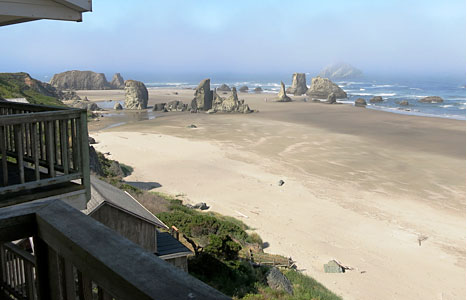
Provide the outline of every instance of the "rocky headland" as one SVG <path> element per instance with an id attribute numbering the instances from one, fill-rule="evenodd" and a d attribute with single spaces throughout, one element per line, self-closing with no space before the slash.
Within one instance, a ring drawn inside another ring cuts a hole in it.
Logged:
<path id="1" fill-rule="evenodd" d="M 352 79 L 359 78 L 363 76 L 363 72 L 349 64 L 345 63 L 338 63 L 336 64 L 332 64 L 327 66 L 323 69 L 321 71 L 318 76 L 326 78 L 334 79 L 335 80 Z"/>
<path id="2" fill-rule="evenodd" d="M 97 73 L 90 71 L 83 71 L 73 70 L 60 73 L 54 75 L 50 81 L 50 84 L 55 87 L 60 89 L 71 90 L 101 90 L 110 89 L 111 87 L 103 73 Z"/>

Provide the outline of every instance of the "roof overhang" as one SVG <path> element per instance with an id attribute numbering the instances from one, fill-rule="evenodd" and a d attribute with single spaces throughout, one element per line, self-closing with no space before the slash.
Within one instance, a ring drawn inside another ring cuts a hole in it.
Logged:
<path id="1" fill-rule="evenodd" d="M 92 0 L 37 0 L 33 1 L 23 0 L 0 0 L 0 26 L 15 24 L 25 22 L 43 19 L 73 21 L 82 22 L 82 12 L 88 12 L 92 10 Z"/>

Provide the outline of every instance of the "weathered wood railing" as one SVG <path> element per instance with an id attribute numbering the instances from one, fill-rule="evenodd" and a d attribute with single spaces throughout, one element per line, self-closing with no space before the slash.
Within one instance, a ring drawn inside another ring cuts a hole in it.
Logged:
<path id="1" fill-rule="evenodd" d="M 89 200 L 89 170 L 87 124 L 87 110 L 5 102 L 0 102 L 0 148 L 1 164 L 0 199 L 5 198 L 11 193 L 48 186 L 80 179 Z"/>
<path id="2" fill-rule="evenodd" d="M 136 299 L 140 300 L 151 299 L 221 299 L 230 299 L 219 292 L 140 247 L 98 222 L 59 200 L 50 200 L 41 202 L 31 202 L 0 209 L 0 242 L 3 243 L 28 237 L 33 237 L 36 268 L 37 299 L 42 300 L 64 299 L 68 300 L 117 299 Z M 11 295 L 4 287 L 0 292 Z M 19 299 L 34 299 L 29 297 Z"/>
<path id="3" fill-rule="evenodd" d="M 37 295 L 35 283 L 35 267 L 36 263 L 33 255 L 12 243 L 6 243 L 0 246 L 0 264 L 1 268 L 0 277 L 0 287 L 3 291 L 4 294 L 13 299 L 37 299 Z"/>

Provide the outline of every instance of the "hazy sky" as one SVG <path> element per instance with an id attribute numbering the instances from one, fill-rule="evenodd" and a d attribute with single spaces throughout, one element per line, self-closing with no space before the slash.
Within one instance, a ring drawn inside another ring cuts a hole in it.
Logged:
<path id="1" fill-rule="evenodd" d="M 0 72 L 26 71 L 35 74 L 51 74 L 71 69 L 91 70 L 109 73 L 113 72 L 150 74 L 219 72 L 234 73 L 255 73 L 316 72 L 328 63 L 341 61 L 350 63 L 366 72 L 400 74 L 465 74 L 466 62 L 466 15 L 465 0 L 381 1 L 372 0 L 296 1 L 244 1 L 198 0 L 194 1 L 93 0 L 93 12 L 83 14 L 83 23 L 44 20 L 9 26 L 0 27 Z"/>

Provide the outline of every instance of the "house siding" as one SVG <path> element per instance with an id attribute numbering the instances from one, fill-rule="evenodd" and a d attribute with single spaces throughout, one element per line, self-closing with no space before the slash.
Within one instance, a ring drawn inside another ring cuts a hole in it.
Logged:
<path id="1" fill-rule="evenodd" d="M 183 256 L 181 257 L 173 258 L 169 259 L 165 259 L 165 261 L 181 269 L 186 272 L 188 272 L 187 256 Z"/>
<path id="2" fill-rule="evenodd" d="M 140 219 L 124 211 L 118 209 L 105 203 L 90 215 L 91 217 L 117 232 L 128 239 L 139 245 L 148 251 L 155 253 L 157 248 L 156 241 L 156 228 L 154 225 Z"/>

